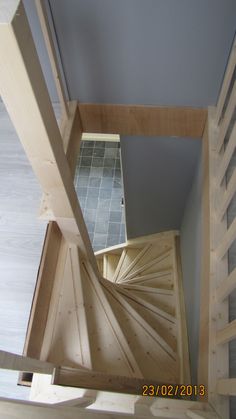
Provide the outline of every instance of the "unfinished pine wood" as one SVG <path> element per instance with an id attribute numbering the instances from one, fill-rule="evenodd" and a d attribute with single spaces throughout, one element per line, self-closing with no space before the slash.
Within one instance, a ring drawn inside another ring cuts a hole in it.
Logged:
<path id="1" fill-rule="evenodd" d="M 122 298 L 122 292 L 120 292 L 111 287 L 109 283 L 105 282 L 103 282 L 104 287 L 113 295 L 115 299 L 117 299 L 121 306 L 125 308 L 125 309 L 147 332 L 160 347 L 163 350 L 169 355 L 170 359 L 175 360 L 176 358 L 176 354 L 173 350 L 158 334 L 140 315 L 136 310 L 134 310 L 132 306 L 127 302 L 125 298 Z"/>
<path id="2" fill-rule="evenodd" d="M 111 133 L 123 135 L 161 136 L 174 136 L 200 138 L 202 137 L 207 114 L 206 109 L 194 108 L 142 106 L 131 105 L 91 104 L 84 104 L 79 104 L 79 108 L 84 132 L 105 133 Z"/>
<path id="3" fill-rule="evenodd" d="M 21 371 L 34 372 L 46 374 L 52 374 L 55 365 L 51 363 L 23 356 L 0 350 L 0 368 L 2 368 L 12 370 Z"/>
<path id="4" fill-rule="evenodd" d="M 53 377 L 53 384 L 65 386 L 85 388 L 88 389 L 94 389 L 100 391 L 110 391 L 118 393 L 131 394 L 142 395 L 142 391 L 143 385 L 147 385 L 147 379 L 131 377 L 116 375 L 108 374 L 104 374 L 100 372 L 94 371 L 86 371 L 77 369 L 72 369 L 60 367 L 61 368 L 56 368 Z M 162 383 L 156 379 L 150 380 L 149 378 L 148 382 L 153 385 L 159 385 Z"/>
<path id="5" fill-rule="evenodd" d="M 49 222 L 45 237 L 37 280 L 29 320 L 23 354 L 33 358 L 39 359 L 46 325 L 51 297 L 58 258 L 62 235 L 56 223 L 54 222 Z"/>
<path id="6" fill-rule="evenodd" d="M 16 0 L 11 3 L 6 22 L 1 16 L 0 35 L 0 82 L 0 92 L 34 171 L 41 184 L 43 191 L 48 195 L 53 212 L 64 235 L 69 240 L 79 244 L 84 254 L 88 256 L 93 268 L 97 273 L 97 266 L 74 186 L 69 166 L 64 151 L 61 137 L 53 111 L 49 96 L 31 34 L 23 5 Z M 12 77 L 12 68 L 17 69 Z"/>
<path id="7" fill-rule="evenodd" d="M 188 338 L 186 318 L 185 304 L 183 287 L 182 276 L 181 262 L 180 255 L 180 246 L 179 237 L 175 237 L 174 239 L 173 252 L 173 260 L 174 282 L 174 290 L 176 310 L 176 322 L 178 333 L 178 350 L 180 362 L 180 382 L 187 385 L 191 382 L 190 369 L 190 362 L 188 342 Z"/>
<path id="8" fill-rule="evenodd" d="M 220 220 L 221 221 L 226 212 L 233 197 L 236 191 L 236 169 L 234 169 L 234 171 L 227 186 L 227 188 L 222 198 L 222 201 L 220 205 L 219 204 L 218 216 Z"/>
<path id="9" fill-rule="evenodd" d="M 39 19 L 43 35 L 47 50 L 52 70 L 57 91 L 61 107 L 64 114 L 69 118 L 69 111 L 65 93 L 63 84 L 60 72 L 57 56 L 52 37 L 51 30 L 48 20 L 47 13 L 44 1 L 40 0 L 36 0 L 35 2 Z"/>
<path id="10" fill-rule="evenodd" d="M 224 116 L 219 126 L 219 132 L 217 140 L 217 151 L 218 153 L 221 149 L 224 142 L 227 131 L 236 106 L 236 81 L 235 81 L 230 97 Z"/>
<path id="11" fill-rule="evenodd" d="M 217 383 L 217 385 L 216 390 L 218 394 L 226 396 L 236 396 L 236 378 L 229 378 L 227 379 L 220 379 Z"/>
<path id="12" fill-rule="evenodd" d="M 209 160 L 209 117 L 206 123 L 203 137 L 202 154 L 202 162 L 203 178 L 201 196 L 202 194 L 202 208 L 203 220 L 201 230 L 201 261 L 202 259 L 201 268 L 200 300 L 200 316 L 199 345 L 198 372 L 198 383 L 205 385 L 208 389 L 209 349 L 209 311 L 210 267 L 210 183 Z M 208 397 L 208 392 L 205 397 L 206 401 Z"/>
<path id="13" fill-rule="evenodd" d="M 100 300 L 101 305 L 103 308 L 111 328 L 116 339 L 117 346 L 120 350 L 123 358 L 126 362 L 129 369 L 129 373 L 131 376 L 142 377 L 142 373 L 136 360 L 135 357 L 130 349 L 129 344 L 124 333 L 117 320 L 113 312 L 112 307 L 109 302 L 103 289 L 102 285 L 93 274 L 93 272 L 88 272 L 90 271 L 90 267 L 84 264 L 84 267 L 88 274 L 88 278 L 91 282 L 92 286 L 94 289 L 98 299 Z M 104 280 L 103 280 L 103 282 L 109 282 Z"/>
<path id="14" fill-rule="evenodd" d="M 217 332 L 225 327 L 228 322 L 228 300 L 223 301 L 220 305 L 215 302 L 215 292 L 221 281 L 227 276 L 228 268 L 227 258 L 223 257 L 226 251 L 229 243 L 228 234 L 231 229 L 227 230 L 227 222 L 225 216 L 220 222 L 216 219 L 215 215 L 217 211 L 218 204 L 221 200 L 226 188 L 224 181 L 220 186 L 216 184 L 215 180 L 217 176 L 219 165 L 223 155 L 223 149 L 219 154 L 214 147 L 217 142 L 218 133 L 215 129 L 215 109 L 209 109 L 209 159 L 210 181 L 210 193 L 209 197 L 210 213 L 210 256 L 209 311 L 209 371 L 208 388 L 209 400 L 219 415 L 225 418 L 229 418 L 229 399 L 222 400 L 215 390 L 217 381 L 222 378 L 227 377 L 229 373 L 229 355 L 227 345 L 218 345 L 216 340 Z M 215 250 L 219 245 L 221 250 Z"/>
<path id="15" fill-rule="evenodd" d="M 222 86 L 218 100 L 217 104 L 215 120 L 218 125 L 222 117 L 222 113 L 225 103 L 227 95 L 232 78 L 235 69 L 236 63 L 236 42 L 234 42 L 227 66 Z"/>
<path id="16" fill-rule="evenodd" d="M 230 226 L 224 234 L 217 248 L 216 249 L 216 256 L 218 259 L 222 259 L 225 256 L 231 245 L 234 241 L 236 237 L 236 217 Z"/>
<path id="17" fill-rule="evenodd" d="M 235 123 L 231 133 L 225 152 L 220 165 L 217 182 L 221 183 L 225 175 L 230 161 L 234 152 L 236 145 L 236 121 Z"/>
<path id="18" fill-rule="evenodd" d="M 148 270 L 154 266 L 154 271 L 157 272 L 156 267 L 156 265 L 159 265 L 164 259 L 164 261 L 170 257 L 170 251 L 165 252 L 163 252 L 163 253 L 147 263 L 146 263 L 142 266 L 136 270 L 127 275 L 126 279 L 133 279 L 133 278 L 138 276 L 143 273 L 149 273 Z M 160 265 L 160 269 L 161 271 L 161 267 Z"/>
<path id="19" fill-rule="evenodd" d="M 223 329 L 219 330 L 216 335 L 216 343 L 219 345 L 227 343 L 236 338 L 236 320 L 234 320 L 226 325 Z"/>
<path id="20" fill-rule="evenodd" d="M 232 291 L 236 288 L 236 268 L 235 268 L 226 279 L 222 280 L 216 291 L 216 298 L 218 302 L 221 302 L 229 296 Z"/>
<path id="21" fill-rule="evenodd" d="M 85 409 L 78 407 L 55 406 L 41 403 L 24 402 L 8 399 L 0 399 L 0 411 L 2 416 L 6 418 L 25 419 L 26 417 L 34 419 L 66 419 L 64 418 L 73 419 L 130 419 L 134 416 L 129 414 L 123 413 L 117 413 L 106 411 L 101 411 Z M 139 419 L 142 419 L 142 416 L 135 416 Z"/>
<path id="22" fill-rule="evenodd" d="M 133 258 L 133 260 L 131 260 L 128 266 L 124 268 L 122 272 L 119 273 L 119 282 L 122 282 L 122 279 L 126 279 L 128 274 L 134 269 L 136 265 L 148 251 L 148 249 L 149 251 L 151 246 L 152 245 L 148 244 L 147 245 L 143 247 L 143 249 L 137 251 L 136 257 Z"/>
<path id="23" fill-rule="evenodd" d="M 187 417 L 194 419 L 219 419 L 219 416 L 214 412 L 204 412 L 192 410 L 188 410 L 186 413 Z"/>

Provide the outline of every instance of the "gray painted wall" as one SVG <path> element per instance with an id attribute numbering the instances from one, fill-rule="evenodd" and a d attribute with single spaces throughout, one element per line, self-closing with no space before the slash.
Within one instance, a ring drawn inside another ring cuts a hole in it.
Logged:
<path id="1" fill-rule="evenodd" d="M 126 217 L 127 229 L 127 236 L 130 238 L 172 229 L 180 229 L 182 219 L 186 202 L 191 186 L 198 157 L 200 152 L 201 140 L 184 138 L 165 138 L 143 137 L 121 137 L 121 148 L 125 198 Z"/>
<path id="2" fill-rule="evenodd" d="M 127 104 L 146 104 L 204 106 L 215 103 L 219 89 L 235 30 L 236 0 L 94 0 L 50 0 L 56 28 L 63 62 L 71 98 L 86 102 L 120 103 Z"/>
<path id="3" fill-rule="evenodd" d="M 199 158 L 197 169 L 187 201 L 181 226 L 180 237 L 183 278 L 183 282 L 185 299 L 187 324 L 189 340 L 190 360 L 191 367 L 192 381 L 195 385 L 197 382 L 198 350 L 199 335 L 200 295 L 200 280 L 201 258 L 201 223 L 202 219 L 201 208 L 202 167 L 201 166 L 201 159 Z"/>

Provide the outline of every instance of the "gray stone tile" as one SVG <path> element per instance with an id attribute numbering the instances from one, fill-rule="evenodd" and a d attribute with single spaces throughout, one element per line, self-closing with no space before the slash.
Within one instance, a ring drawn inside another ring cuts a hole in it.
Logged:
<path id="1" fill-rule="evenodd" d="M 105 144 L 107 144 L 103 141 L 95 141 L 94 143 L 94 147 L 95 149 L 100 148 L 105 148 Z"/>
<path id="2" fill-rule="evenodd" d="M 98 246 L 98 245 L 102 247 L 100 248 L 104 248 L 106 247 L 107 235 L 105 234 L 94 234 L 93 240 L 93 244 L 94 246 Z"/>
<path id="3" fill-rule="evenodd" d="M 87 195 L 87 188 L 85 187 L 78 187 L 76 188 L 79 198 L 82 197 L 86 197 Z"/>
<path id="4" fill-rule="evenodd" d="M 117 149 L 115 148 L 106 148 L 105 151 L 105 158 L 116 158 L 117 154 Z"/>
<path id="5" fill-rule="evenodd" d="M 113 179 L 108 177 L 103 177 L 101 180 L 101 188 L 107 188 L 111 189 L 113 185 Z"/>
<path id="6" fill-rule="evenodd" d="M 109 234 L 107 238 L 107 242 L 106 245 L 107 247 L 112 246 L 114 246 L 120 243 L 119 238 L 120 238 L 119 235 L 113 235 Z"/>
<path id="7" fill-rule="evenodd" d="M 116 163 L 116 159 L 110 158 L 104 158 L 104 167 L 109 167 L 107 168 L 111 167 L 109 168 L 115 168 Z"/>
<path id="8" fill-rule="evenodd" d="M 95 227 L 95 234 L 99 233 L 102 234 L 107 234 L 108 232 L 108 223 L 105 221 L 97 221 Z"/>
<path id="9" fill-rule="evenodd" d="M 82 177 L 78 176 L 77 181 L 77 187 L 86 187 L 88 186 L 89 178 L 90 177 L 86 176 Z"/>
<path id="10" fill-rule="evenodd" d="M 98 198 L 99 194 L 99 188 L 92 187 L 88 187 L 87 190 L 87 197 L 90 198 L 95 197 L 93 198 Z"/>
<path id="11" fill-rule="evenodd" d="M 86 225 L 89 233 L 94 233 L 95 227 L 95 222 L 87 222 Z"/>
<path id="12" fill-rule="evenodd" d="M 110 214 L 110 221 L 113 222 L 119 222 L 120 224 L 122 217 L 122 212 L 120 211 L 111 211 Z"/>
<path id="13" fill-rule="evenodd" d="M 120 190 L 122 186 L 121 183 L 121 179 L 118 180 L 116 177 L 114 181 L 113 179 L 113 188 L 120 188 Z"/>
<path id="14" fill-rule="evenodd" d="M 99 198 L 103 199 L 107 199 L 111 198 L 112 193 L 112 189 L 102 188 L 100 190 Z"/>
<path id="15" fill-rule="evenodd" d="M 85 209 L 84 215 L 86 223 L 89 222 L 94 222 L 96 219 L 97 211 L 93 209 L 92 210 L 90 209 Z"/>
<path id="16" fill-rule="evenodd" d="M 82 148 L 83 147 L 87 147 L 85 148 L 89 147 L 93 148 L 95 143 L 95 141 L 88 141 L 85 140 L 81 141 Z"/>
<path id="17" fill-rule="evenodd" d="M 120 235 L 120 223 L 110 222 L 109 221 L 108 234 L 111 235 Z"/>
<path id="18" fill-rule="evenodd" d="M 111 200 L 109 199 L 103 199 L 99 198 L 98 203 L 98 209 L 105 210 L 109 211 L 110 210 L 110 206 Z"/>
<path id="19" fill-rule="evenodd" d="M 95 187 L 99 188 L 101 183 L 101 178 L 94 177 L 90 177 L 89 182 L 89 186 L 91 187 Z"/>
<path id="20" fill-rule="evenodd" d="M 105 147 L 108 148 L 118 148 L 120 143 L 119 142 L 109 141 L 111 142 L 106 142 L 106 143 Z"/>
<path id="21" fill-rule="evenodd" d="M 82 156 L 81 161 L 81 166 L 86 167 L 91 167 L 92 157 L 86 157 Z"/>
<path id="22" fill-rule="evenodd" d="M 119 169 L 121 167 L 120 163 L 120 159 L 116 159 L 115 165 L 116 169 Z"/>
<path id="23" fill-rule="evenodd" d="M 79 167 L 78 174 L 78 176 L 84 176 L 88 177 L 90 173 L 90 167 Z"/>
<path id="24" fill-rule="evenodd" d="M 114 170 L 115 169 L 111 168 L 104 167 L 103 170 L 103 177 L 108 177 L 112 178 L 114 175 Z"/>
<path id="25" fill-rule="evenodd" d="M 95 209 L 96 211 L 98 204 L 98 200 L 97 198 L 89 197 L 88 197 L 86 201 L 86 209 Z"/>
<path id="26" fill-rule="evenodd" d="M 97 216 L 96 221 L 99 222 L 107 222 L 108 224 L 110 215 L 109 211 L 106 211 L 102 209 L 98 209 L 96 214 Z"/>
<path id="27" fill-rule="evenodd" d="M 112 198 L 110 207 L 111 211 L 120 211 L 121 207 L 121 199 L 119 198 Z"/>
<path id="28" fill-rule="evenodd" d="M 83 156 L 87 157 L 91 157 L 93 154 L 93 149 L 91 146 L 90 148 L 86 147 L 85 149 L 85 146 L 82 150 L 82 156 L 85 157 Z"/>
<path id="29" fill-rule="evenodd" d="M 121 201 L 121 198 L 123 194 L 123 193 L 122 189 L 117 187 L 118 188 L 113 188 L 112 191 L 112 199 L 113 197 L 116 198 L 120 198 Z"/>
<path id="30" fill-rule="evenodd" d="M 105 149 L 103 148 L 95 148 L 93 151 L 93 156 L 96 157 L 104 157 L 105 151 Z"/>
<path id="31" fill-rule="evenodd" d="M 103 168 L 101 167 L 91 167 L 90 172 L 90 176 L 93 177 L 101 177 L 103 173 Z"/>
<path id="32" fill-rule="evenodd" d="M 93 166 L 91 167 L 99 167 L 103 168 L 104 159 L 101 157 L 93 157 L 91 165 Z"/>

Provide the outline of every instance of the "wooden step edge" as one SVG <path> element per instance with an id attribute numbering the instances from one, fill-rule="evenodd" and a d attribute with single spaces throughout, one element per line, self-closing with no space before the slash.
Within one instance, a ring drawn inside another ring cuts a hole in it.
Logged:
<path id="1" fill-rule="evenodd" d="M 136 295 L 132 295 L 132 291 L 128 291 L 123 288 L 120 288 L 116 291 L 118 291 L 129 299 L 133 300 L 135 302 L 148 310 L 152 311 L 152 312 L 170 322 L 174 324 L 176 323 L 176 319 L 175 316 L 172 315 L 162 309 L 161 309 L 146 301 L 145 300 L 145 299 L 141 297 L 137 297 Z"/>
<path id="2" fill-rule="evenodd" d="M 190 361 L 188 341 L 188 336 L 187 327 L 185 306 L 185 302 L 183 288 L 182 271 L 181 267 L 180 248 L 180 241 L 178 236 L 174 240 L 173 264 L 174 274 L 174 288 L 176 300 L 176 311 L 178 334 L 177 342 L 178 344 L 178 350 L 180 362 L 180 382 L 183 384 L 188 384 L 191 382 L 190 365 Z"/>
<path id="3" fill-rule="evenodd" d="M 147 293 L 154 294 L 170 296 L 172 296 L 174 295 L 174 291 L 170 289 L 160 288 L 151 287 L 142 285 L 129 284 L 123 283 L 125 284 L 119 284 L 119 286 L 125 289 L 132 291 Z"/>
<path id="4" fill-rule="evenodd" d="M 128 249 L 124 248 L 120 257 L 120 259 L 118 263 L 113 277 L 111 282 L 117 282 L 121 268 L 124 262 L 125 258 L 127 254 L 127 250 Z"/>
<path id="5" fill-rule="evenodd" d="M 151 268 L 154 265 L 162 261 L 171 255 L 172 251 L 172 249 L 168 249 L 166 252 L 166 250 L 161 254 L 147 263 L 142 266 L 135 271 L 126 276 L 126 280 L 132 279 L 133 278 L 137 276 L 141 273 L 147 269 Z"/>
<path id="6" fill-rule="evenodd" d="M 104 280 L 102 283 L 104 286 L 113 296 L 119 303 L 132 317 L 145 331 L 148 335 L 152 337 L 152 338 L 165 353 L 169 356 L 170 360 L 175 361 L 177 360 L 177 355 L 176 353 L 170 346 L 146 321 L 127 301 L 117 290 L 113 288 L 111 284 Z"/>
<path id="7" fill-rule="evenodd" d="M 124 281 L 126 277 L 129 273 L 136 265 L 148 251 L 152 246 L 152 244 L 147 244 L 138 254 L 132 262 L 125 270 L 120 276 L 119 274 L 118 282 L 120 282 Z"/>
<path id="8" fill-rule="evenodd" d="M 130 279 L 125 278 L 127 279 L 125 281 L 120 284 L 123 285 L 130 285 L 147 281 L 148 280 L 152 280 L 157 278 L 161 278 L 165 276 L 168 276 L 173 274 L 173 271 L 169 269 L 167 269 L 165 270 L 152 273 L 141 276 L 136 276 Z"/>
<path id="9" fill-rule="evenodd" d="M 110 303 L 108 300 L 102 285 L 103 282 L 110 283 L 111 287 L 113 284 L 105 279 L 98 280 L 90 266 L 88 262 L 83 263 L 85 269 L 87 273 L 87 277 L 91 284 L 102 306 L 107 319 L 110 326 L 113 332 L 114 336 L 121 351 L 124 360 L 129 370 L 130 375 L 133 376 L 142 378 L 143 376 L 138 364 L 129 346 L 128 342 L 124 333 L 118 321 L 115 316 Z"/>

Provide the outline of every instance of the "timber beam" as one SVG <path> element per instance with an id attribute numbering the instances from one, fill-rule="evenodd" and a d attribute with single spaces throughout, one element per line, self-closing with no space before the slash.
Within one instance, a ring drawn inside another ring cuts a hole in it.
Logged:
<path id="1" fill-rule="evenodd" d="M 57 123 L 39 61 L 22 1 L 16 0 L 0 0 L 0 93 L 33 169 L 49 202 L 54 215 L 65 239 L 78 245 L 82 253 L 90 262 L 95 272 L 98 273 L 96 262 L 83 217 L 74 186 L 70 167 L 64 151 L 62 138 Z"/>

